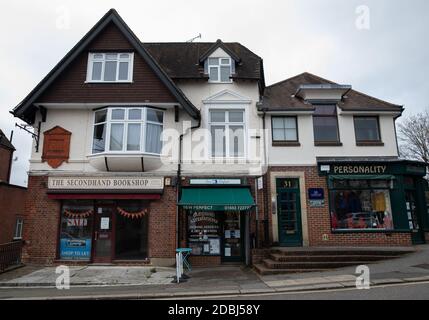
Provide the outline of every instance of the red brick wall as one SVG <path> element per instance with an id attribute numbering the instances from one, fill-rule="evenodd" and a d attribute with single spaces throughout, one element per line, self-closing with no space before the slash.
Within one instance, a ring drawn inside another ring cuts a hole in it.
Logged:
<path id="1" fill-rule="evenodd" d="M 165 186 L 163 195 L 160 200 L 151 202 L 150 206 L 149 225 L 149 258 L 175 258 L 176 240 L 176 189 L 173 187 Z"/>
<path id="2" fill-rule="evenodd" d="M 3 181 L 8 182 L 9 178 L 9 174 L 11 157 L 12 150 L 6 148 L 0 147 L 0 181 Z"/>
<path id="3" fill-rule="evenodd" d="M 45 176 L 30 176 L 29 180 L 27 201 L 25 203 L 25 212 L 24 239 L 26 243 L 23 254 L 24 262 L 29 262 L 37 264 L 53 264 L 57 257 L 58 237 L 58 233 L 60 214 L 60 201 L 47 199 L 47 182 L 48 178 Z M 149 227 L 148 233 L 149 258 L 174 258 L 176 245 L 176 192 L 174 187 L 165 187 L 161 200 L 150 202 Z"/>
<path id="4" fill-rule="evenodd" d="M 28 185 L 28 192 L 25 203 L 25 221 L 23 237 L 26 242 L 23 249 L 23 257 L 24 263 L 47 264 L 52 264 L 56 258 L 60 212 L 60 201 L 48 199 L 46 192 L 47 190 L 47 176 L 29 176 Z"/>
<path id="5" fill-rule="evenodd" d="M 88 49 L 81 54 L 70 65 L 45 92 L 38 100 L 42 103 L 51 102 L 74 103 L 116 102 L 120 103 L 135 102 L 175 102 L 177 101 L 139 54 L 135 51 L 134 58 L 133 83 L 105 84 L 99 83 L 95 84 L 85 83 L 87 74 L 88 52 L 92 50 L 105 51 L 122 51 L 126 50 L 130 51 L 134 50 L 132 46 L 121 33 L 115 25 L 111 24 L 89 45 Z"/>
<path id="6" fill-rule="evenodd" d="M 10 185 L 4 184 L 0 184 L 0 243 L 5 243 L 10 242 L 13 240 L 15 229 L 16 224 L 16 220 L 18 217 L 23 218 L 24 214 L 24 200 L 26 193 L 26 188 Z M 24 229 L 26 226 L 26 221 L 24 221 Z"/>
<path id="7" fill-rule="evenodd" d="M 400 246 L 405 246 L 412 245 L 411 238 L 409 233 L 343 233 L 332 233 L 330 221 L 328 197 L 328 192 L 326 178 L 318 175 L 317 166 L 299 166 L 295 167 L 273 167 L 269 168 L 269 172 L 304 172 L 305 178 L 305 183 L 307 210 L 307 214 L 309 241 L 309 246 Z M 325 193 L 325 205 L 320 208 L 313 208 L 308 205 L 307 188 L 323 188 Z M 272 207 L 270 203 L 270 237 L 271 243 L 273 234 L 272 225 Z M 270 195 L 268 199 L 271 201 L 271 180 L 268 186 L 268 191 Z M 328 234 L 328 240 L 323 240 L 323 234 Z"/>

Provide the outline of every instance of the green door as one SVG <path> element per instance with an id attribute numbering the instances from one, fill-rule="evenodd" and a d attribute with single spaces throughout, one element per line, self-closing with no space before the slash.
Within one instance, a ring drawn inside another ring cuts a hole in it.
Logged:
<path id="1" fill-rule="evenodd" d="M 302 246 L 302 234 L 301 213 L 299 179 L 285 178 L 276 179 L 277 191 L 277 207 L 279 239 L 279 246 Z"/>

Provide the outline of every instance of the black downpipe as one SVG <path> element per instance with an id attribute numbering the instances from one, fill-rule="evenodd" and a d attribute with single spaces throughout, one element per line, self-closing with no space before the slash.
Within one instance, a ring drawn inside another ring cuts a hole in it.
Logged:
<path id="1" fill-rule="evenodd" d="M 266 173 L 264 178 L 263 181 L 263 186 L 265 190 L 265 192 L 263 192 L 264 204 L 264 245 L 268 245 L 269 241 L 268 237 L 269 231 L 268 220 L 269 222 L 268 215 L 269 209 L 268 200 L 269 202 L 267 190 L 268 184 L 267 177 L 268 179 L 268 174 Z M 265 122 L 266 113 L 267 112 L 263 111 L 263 126 L 264 140 L 265 146 L 267 146 L 266 133 L 266 120 Z M 265 159 L 265 164 L 268 169 L 268 159 Z M 267 150 L 264 150 L 265 158 L 267 154 Z"/>
<path id="2" fill-rule="evenodd" d="M 201 116 L 199 115 L 198 121 L 197 125 L 193 126 L 190 127 L 186 132 L 181 134 L 179 137 L 179 155 L 178 160 L 177 175 L 176 180 L 177 178 L 176 187 L 176 196 L 177 202 L 179 201 L 181 193 L 181 174 L 182 152 L 182 147 L 183 139 L 184 135 L 193 130 L 199 128 L 201 125 Z M 180 220 L 179 215 L 180 209 L 178 205 L 176 207 L 176 227 L 177 225 L 176 232 L 176 247 L 179 247 L 180 241 Z"/>

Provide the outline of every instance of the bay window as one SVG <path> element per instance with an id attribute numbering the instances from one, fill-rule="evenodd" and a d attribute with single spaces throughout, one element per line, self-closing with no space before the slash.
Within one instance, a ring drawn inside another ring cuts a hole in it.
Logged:
<path id="1" fill-rule="evenodd" d="M 92 151 L 93 154 L 105 152 L 134 152 L 156 154 L 160 154 L 162 147 L 161 135 L 163 128 L 163 111 L 144 107 L 110 107 L 95 112 L 94 121 L 94 129 Z"/>
<path id="2" fill-rule="evenodd" d="M 211 153 L 212 157 L 244 157 L 245 140 L 244 110 L 220 110 L 214 109 L 210 111 L 209 122 L 211 137 Z"/>
<path id="3" fill-rule="evenodd" d="M 87 76 L 87 82 L 132 82 L 133 64 L 133 53 L 89 53 Z"/>

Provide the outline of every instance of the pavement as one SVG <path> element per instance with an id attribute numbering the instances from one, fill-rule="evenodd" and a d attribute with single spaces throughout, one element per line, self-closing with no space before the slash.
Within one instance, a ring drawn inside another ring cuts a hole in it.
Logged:
<path id="1" fill-rule="evenodd" d="M 40 268 L 35 266 L 28 266 L 5 273 L 0 275 L 0 299 L 104 299 L 140 299 L 183 298 L 217 296 L 262 294 L 282 292 L 303 292 L 307 291 L 355 288 L 356 284 L 356 267 L 343 268 L 330 271 L 262 276 L 256 273 L 250 268 L 234 265 L 206 268 L 194 268 L 191 272 L 187 272 L 189 279 L 178 284 L 174 282 L 175 268 L 133 267 L 102 266 L 70 267 L 71 285 L 70 290 L 59 290 L 55 288 L 55 280 L 57 276 L 53 267 Z M 398 258 L 368 265 L 370 272 L 369 282 L 372 287 L 395 284 L 408 284 L 422 282 L 429 282 L 429 245 L 415 246 L 415 252 Z"/>

